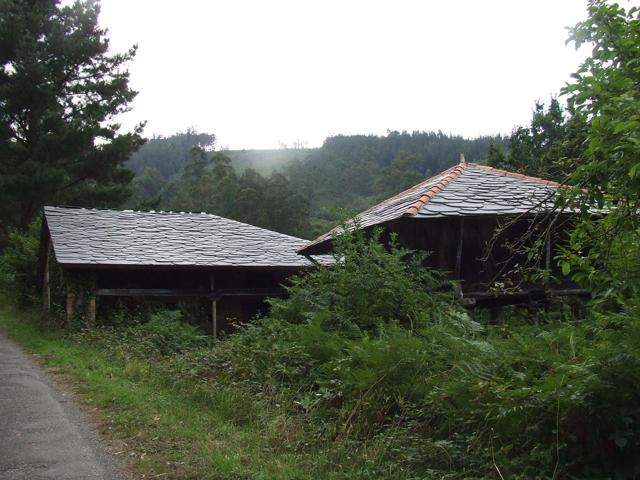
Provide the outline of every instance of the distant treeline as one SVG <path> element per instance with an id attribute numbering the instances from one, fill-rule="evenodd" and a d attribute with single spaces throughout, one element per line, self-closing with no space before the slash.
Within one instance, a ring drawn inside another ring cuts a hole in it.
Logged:
<path id="1" fill-rule="evenodd" d="M 129 206 L 139 208 L 183 209 L 211 212 L 291 234 L 311 237 L 334 225 L 343 213 L 354 213 L 387 196 L 392 195 L 458 162 L 461 153 L 470 161 L 485 161 L 490 145 L 506 145 L 506 137 L 490 136 L 470 140 L 462 137 L 432 132 L 389 132 L 386 136 L 361 135 L 328 137 L 320 148 L 306 149 L 215 151 L 215 135 L 189 130 L 167 137 L 153 137 L 126 164 L 137 174 L 133 184 L 134 193 Z"/>

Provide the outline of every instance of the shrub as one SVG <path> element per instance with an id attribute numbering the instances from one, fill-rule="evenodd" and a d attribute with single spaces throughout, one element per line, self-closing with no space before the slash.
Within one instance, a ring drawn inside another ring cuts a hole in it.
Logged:
<path id="1" fill-rule="evenodd" d="M 166 355 L 176 353 L 206 345 L 209 337 L 198 327 L 188 323 L 184 319 L 183 315 L 180 311 L 162 310 L 150 315 L 148 321 L 133 328 L 140 334 L 147 339 L 160 354 Z"/>
<path id="2" fill-rule="evenodd" d="M 376 334 L 381 325 L 395 322 L 409 331 L 418 333 L 435 323 L 457 317 L 454 323 L 458 324 L 464 315 L 454 299 L 453 290 L 444 283 L 437 272 L 423 267 L 424 254 L 401 248 L 393 235 L 387 247 L 380 242 L 380 230 L 376 231 L 370 239 L 361 231 L 348 231 L 334 239 L 334 264 L 328 267 L 320 267 L 306 274 L 293 279 L 288 298 L 284 300 L 273 300 L 271 318 L 277 318 L 290 323 L 303 323 L 317 319 L 324 330 L 357 336 L 363 333 Z"/>
<path id="3" fill-rule="evenodd" d="M 87 341 L 106 349 L 112 350 L 126 357 L 132 356 L 145 357 L 168 356 L 209 345 L 210 339 L 200 328 L 185 321 L 181 311 L 160 310 L 145 316 L 135 317 L 125 324 L 121 319 L 115 318 L 115 326 L 104 326 L 70 334 L 83 341 Z M 119 312 L 116 312 L 116 317 L 120 316 Z"/>
<path id="4" fill-rule="evenodd" d="M 23 232 L 14 229 L 9 232 L 7 245 L 0 257 L 0 288 L 7 293 L 20 305 L 24 306 L 36 301 L 38 280 L 37 275 L 37 263 L 39 250 L 41 223 L 40 218 L 32 223 L 27 231 Z"/>

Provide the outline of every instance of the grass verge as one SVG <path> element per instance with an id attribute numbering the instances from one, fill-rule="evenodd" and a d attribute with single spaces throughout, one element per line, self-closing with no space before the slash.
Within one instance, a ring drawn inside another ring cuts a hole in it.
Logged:
<path id="1" fill-rule="evenodd" d="M 170 377 L 163 374 L 162 366 L 147 360 L 122 358 L 93 344 L 81 344 L 72 338 L 41 328 L 36 312 L 20 311 L 5 305 L 0 308 L 0 329 L 31 352 L 40 356 L 44 365 L 58 369 L 72 377 L 77 385 L 77 392 L 88 405 L 97 407 L 103 433 L 126 444 L 130 450 L 129 465 L 134 474 L 143 478 L 198 479 L 269 479 L 338 478 L 329 450 L 297 451 L 288 445 L 287 436 L 296 430 L 295 420 L 235 390 L 208 392 L 204 399 L 201 392 L 173 388 Z"/>

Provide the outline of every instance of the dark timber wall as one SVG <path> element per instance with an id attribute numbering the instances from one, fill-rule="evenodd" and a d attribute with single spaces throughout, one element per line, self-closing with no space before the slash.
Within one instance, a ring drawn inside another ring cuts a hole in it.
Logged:
<path id="1" fill-rule="evenodd" d="M 525 244 L 529 245 L 545 233 L 546 225 L 533 219 L 507 220 L 494 217 L 478 216 L 475 217 L 451 217 L 426 220 L 422 219 L 404 218 L 389 225 L 386 231 L 386 236 L 392 232 L 397 233 L 400 244 L 411 249 L 430 252 L 425 265 L 446 272 L 449 277 L 462 281 L 462 291 L 484 291 L 497 282 L 522 283 L 522 278 L 516 270 L 527 263 L 523 253 L 514 250 L 514 244 L 526 238 Z M 555 243 L 562 232 L 555 231 L 550 238 L 551 245 L 550 252 L 552 256 L 555 249 Z M 556 275 L 560 273 L 552 261 L 548 263 Z"/>
<path id="2" fill-rule="evenodd" d="M 104 318 L 121 306 L 134 312 L 140 310 L 144 304 L 171 307 L 188 304 L 193 312 L 193 320 L 200 324 L 204 330 L 215 334 L 232 331 L 238 322 L 247 322 L 257 314 L 266 312 L 268 307 L 266 298 L 284 296 L 287 279 L 299 269 L 242 269 L 238 268 L 222 269 L 159 268 L 139 267 L 66 268 L 59 266 L 63 283 L 60 293 L 66 298 L 56 299 L 59 304 L 66 304 L 67 324 L 75 317 L 89 325 L 94 323 L 97 317 Z"/>

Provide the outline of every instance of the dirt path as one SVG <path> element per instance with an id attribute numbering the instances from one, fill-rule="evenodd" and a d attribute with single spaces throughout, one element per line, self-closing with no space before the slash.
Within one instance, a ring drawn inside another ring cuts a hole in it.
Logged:
<path id="1" fill-rule="evenodd" d="M 75 404 L 47 378 L 46 372 L 16 345 L 0 332 L 0 480 L 81 479 L 121 480 L 120 465 L 90 427 L 86 418 Z"/>

